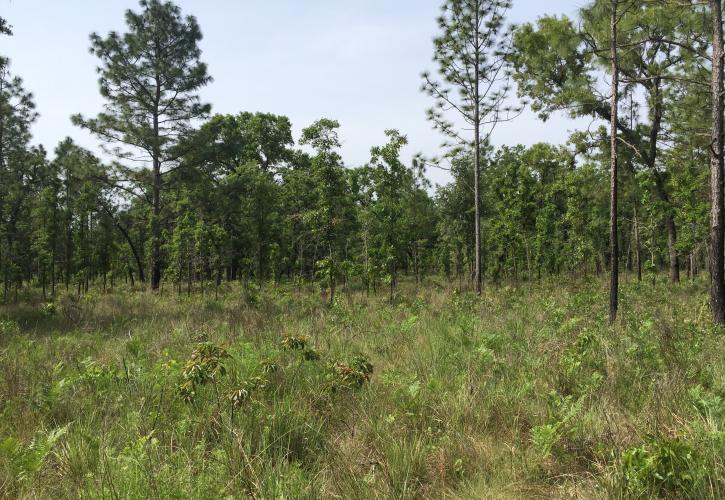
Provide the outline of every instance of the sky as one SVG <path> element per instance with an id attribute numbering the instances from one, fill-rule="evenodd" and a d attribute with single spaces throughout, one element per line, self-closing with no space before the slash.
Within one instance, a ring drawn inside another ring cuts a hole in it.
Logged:
<path id="1" fill-rule="evenodd" d="M 440 0 L 176 0 L 183 13 L 196 16 L 205 37 L 200 45 L 214 81 L 200 92 L 203 100 L 212 104 L 213 113 L 267 112 L 289 116 L 296 141 L 302 129 L 323 116 L 341 122 L 342 154 L 346 165 L 357 166 L 368 162 L 370 147 L 385 143 L 384 130 L 394 127 L 409 137 L 409 144 L 404 152 L 405 160 L 419 152 L 431 157 L 439 154 L 442 138 L 425 118 L 425 110 L 431 106 L 432 99 L 420 91 L 421 71 L 435 69 L 432 58 Z M 97 139 L 70 124 L 70 116 L 78 112 L 90 117 L 102 110 L 103 101 L 98 90 L 96 70 L 98 60 L 88 52 L 90 32 L 124 31 L 124 11 L 139 8 L 136 0 L 0 0 L 0 14 L 13 26 L 14 36 L 0 38 L 0 53 L 11 58 L 11 72 L 23 78 L 27 90 L 33 92 L 40 116 L 33 129 L 34 143 L 43 145 L 51 153 L 59 141 L 68 136 L 87 149 L 99 151 Z M 564 143 L 571 131 L 583 125 L 558 115 L 543 124 L 529 110 L 513 122 L 498 126 L 492 139 L 495 144 Z M 515 23 L 534 21 L 543 14 L 565 14 L 573 18 L 585 0 L 515 0 L 507 21 Z M 449 181 L 447 172 L 433 169 L 427 174 L 435 185 Z"/>

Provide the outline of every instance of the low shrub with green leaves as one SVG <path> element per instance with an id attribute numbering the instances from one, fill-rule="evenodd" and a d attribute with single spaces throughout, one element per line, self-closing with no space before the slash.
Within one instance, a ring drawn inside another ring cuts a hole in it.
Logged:
<path id="1" fill-rule="evenodd" d="M 626 450 L 622 457 L 622 474 L 627 491 L 635 496 L 660 496 L 668 494 L 677 494 L 687 497 L 697 496 L 697 491 L 703 479 L 705 472 L 701 457 L 691 444 L 684 440 L 676 438 L 672 439 L 649 437 L 645 444 Z"/>
<path id="2" fill-rule="evenodd" d="M 0 306 L 0 497 L 7 498 L 435 498 L 723 498 L 725 494 L 725 354 L 722 331 L 713 328 L 703 307 L 708 285 L 699 280 L 678 285 L 624 283 L 620 320 L 611 327 L 607 325 L 606 287 L 597 280 L 575 282 L 569 286 L 547 282 L 485 288 L 483 296 L 402 280 L 392 304 L 388 295 L 341 289 L 331 306 L 316 291 L 293 284 L 274 287 L 222 287 L 218 298 L 121 292 L 58 300 L 58 313 L 49 313 L 39 296 L 36 303 Z"/>

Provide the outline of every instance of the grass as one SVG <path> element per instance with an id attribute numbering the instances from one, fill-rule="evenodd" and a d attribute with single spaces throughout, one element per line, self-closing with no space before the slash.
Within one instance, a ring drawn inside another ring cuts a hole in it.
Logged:
<path id="1" fill-rule="evenodd" d="M 290 287 L 224 291 L 219 298 L 155 296 L 145 293 L 90 294 L 78 300 L 66 295 L 51 305 L 34 302 L 0 307 L 0 497 L 35 498 L 423 498 L 721 498 L 725 496 L 725 354 L 723 332 L 710 327 L 706 283 L 622 285 L 620 320 L 607 327 L 605 286 L 593 280 L 569 285 L 546 283 L 517 288 L 489 287 L 481 298 L 433 283 L 419 288 L 405 282 L 394 306 L 384 296 L 342 295 L 332 308 L 321 304 L 319 294 Z"/>

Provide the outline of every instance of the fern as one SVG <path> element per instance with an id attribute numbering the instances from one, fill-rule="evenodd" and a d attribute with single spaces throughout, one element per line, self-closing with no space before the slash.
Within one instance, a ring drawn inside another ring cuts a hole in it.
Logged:
<path id="1" fill-rule="evenodd" d="M 42 432 L 38 432 L 27 446 L 14 437 L 9 437 L 0 442 L 0 455 L 2 455 L 7 459 L 11 473 L 14 479 L 19 482 L 24 482 L 33 478 L 41 469 L 47 457 L 55 446 L 59 439 L 65 435 L 67 431 L 68 425 L 54 429 L 46 433 Z"/>

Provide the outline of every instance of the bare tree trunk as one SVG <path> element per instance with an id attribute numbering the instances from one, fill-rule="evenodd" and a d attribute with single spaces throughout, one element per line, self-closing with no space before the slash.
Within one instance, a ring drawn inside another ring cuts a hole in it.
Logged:
<path id="1" fill-rule="evenodd" d="M 329 285 L 330 291 L 329 304 L 334 306 L 336 282 L 335 277 L 335 267 L 334 256 L 333 252 L 332 245 L 330 245 L 329 254 L 330 258 L 329 271 Z"/>
<path id="2" fill-rule="evenodd" d="M 126 240 L 132 253 L 137 266 L 137 267 L 140 282 L 145 282 L 145 277 L 143 263 L 142 259 L 127 230 L 118 222 L 114 221 L 115 226 L 117 227 Z"/>
<path id="3" fill-rule="evenodd" d="M 367 239 L 367 234 L 365 231 L 363 238 L 365 261 L 364 267 L 365 271 L 365 280 L 366 292 L 368 296 L 370 292 L 370 282 L 369 259 L 369 255 Z"/>
<path id="4" fill-rule="evenodd" d="M 68 206 L 66 209 L 68 213 L 66 215 L 66 228 L 65 240 L 64 283 L 66 292 L 69 290 L 72 261 L 71 254 L 72 256 L 72 233 L 70 213 L 70 207 Z M 66 205 L 70 204 L 69 172 L 66 169 Z"/>
<path id="5" fill-rule="evenodd" d="M 481 260 L 480 192 L 480 127 L 481 123 L 480 112 L 480 92 L 479 87 L 480 75 L 479 60 L 480 52 L 478 30 L 476 27 L 475 43 L 476 57 L 474 57 L 475 61 L 474 78 L 474 135 L 474 177 L 475 231 L 475 250 L 474 254 L 475 258 L 474 271 L 475 287 L 476 293 L 480 295 L 482 291 Z M 474 26 L 478 27 L 479 23 L 479 10 L 477 7 L 476 12 L 476 18 Z"/>
<path id="6" fill-rule="evenodd" d="M 304 260 L 304 238 L 300 237 L 298 260 L 299 258 L 299 280 L 298 289 L 300 288 L 302 283 L 304 279 L 304 267 L 305 269 Z"/>
<path id="7" fill-rule="evenodd" d="M 316 278 L 317 256 L 319 237 L 315 239 L 315 244 L 313 250 L 311 274 L 311 281 L 315 282 Z"/>
<path id="8" fill-rule="evenodd" d="M 154 160 L 153 185 L 153 207 L 151 265 L 151 290 L 156 291 L 159 289 L 161 276 L 160 251 L 161 242 L 160 215 L 160 192 L 161 186 L 160 165 L 157 159 Z"/>
<path id="9" fill-rule="evenodd" d="M 55 262 L 56 258 L 55 251 L 53 253 L 51 264 L 51 296 L 55 297 L 56 272 L 55 267 Z"/>
<path id="10" fill-rule="evenodd" d="M 661 78 L 654 78 L 650 84 L 651 114 L 652 123 L 649 140 L 648 167 L 652 173 L 655 181 L 655 189 L 656 193 L 665 206 L 667 211 L 664 221 L 668 236 L 668 245 L 670 276 L 671 282 L 676 283 L 680 281 L 679 259 L 676 246 L 677 242 L 677 232 L 673 214 L 673 204 L 668 193 L 663 176 L 657 168 L 658 139 L 662 126 L 663 112 L 663 99 L 661 89 Z"/>
<path id="11" fill-rule="evenodd" d="M 639 229 L 639 222 L 636 203 L 634 209 L 634 227 L 635 249 L 637 280 L 639 284 L 642 280 L 642 272 L 641 251 L 641 247 Z"/>
<path id="12" fill-rule="evenodd" d="M 393 267 L 391 270 L 390 282 L 389 293 L 389 303 L 392 305 L 394 302 L 394 296 L 396 281 L 396 275 L 395 266 L 393 263 Z"/>
<path id="13" fill-rule="evenodd" d="M 676 283 L 680 282 L 679 258 L 676 247 L 677 239 L 677 232 L 673 216 L 669 213 L 665 219 L 665 224 L 668 234 L 668 247 L 669 255 L 670 277 L 671 282 Z"/>
<path id="14" fill-rule="evenodd" d="M 160 212 L 160 199 L 162 179 L 161 178 L 161 155 L 159 143 L 160 141 L 159 135 L 160 131 L 159 118 L 159 104 L 161 96 L 161 86 L 159 78 L 157 74 L 156 81 L 155 104 L 155 111 L 153 115 L 154 142 L 152 155 L 153 163 L 152 210 L 153 208 L 152 221 L 151 276 L 151 290 L 156 291 L 159 289 L 161 277 L 161 235 Z"/>
<path id="15" fill-rule="evenodd" d="M 710 299 L 713 317 L 713 321 L 717 324 L 725 324 L 725 257 L 724 253 L 725 245 L 725 221 L 723 203 L 723 144 L 724 140 L 723 117 L 724 106 L 723 95 L 723 25 L 721 0 L 710 0 L 713 26 L 712 83 L 712 140 L 710 150 L 710 187 L 711 195 L 710 234 L 710 266 L 711 286 Z"/>
<path id="16" fill-rule="evenodd" d="M 617 128 L 618 116 L 619 86 L 618 88 L 619 72 L 617 45 L 617 13 L 619 0 L 611 0 L 611 47 L 610 45 L 612 70 L 611 99 L 611 122 L 610 129 L 611 143 L 610 147 L 611 151 L 610 167 L 611 171 L 610 180 L 610 259 L 611 277 L 610 286 L 609 319 L 611 325 L 616 319 L 618 308 L 619 250 L 618 237 L 618 218 L 617 214 L 618 196 L 618 147 L 617 140 L 618 132 Z"/>

